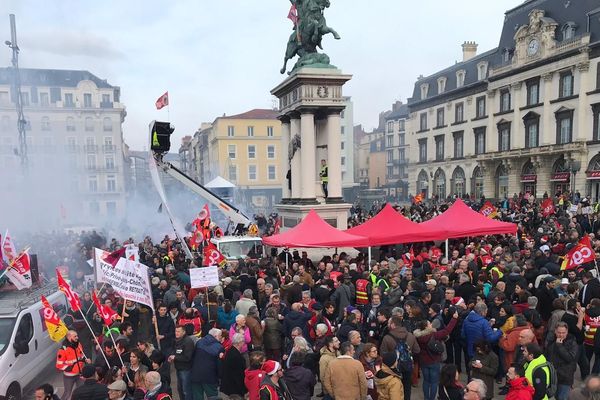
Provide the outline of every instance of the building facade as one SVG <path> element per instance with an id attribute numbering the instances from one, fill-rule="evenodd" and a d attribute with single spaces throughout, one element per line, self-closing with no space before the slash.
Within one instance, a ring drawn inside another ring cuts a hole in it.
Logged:
<path id="1" fill-rule="evenodd" d="M 538 197 L 574 190 L 590 195 L 596 200 L 600 193 L 600 129 L 598 121 L 600 112 L 600 9 L 596 0 L 573 1 L 529 0 L 507 12 L 498 47 L 478 55 L 475 42 L 463 43 L 463 61 L 435 74 L 417 81 L 409 105 L 408 133 L 412 154 L 409 165 L 409 192 L 444 198 L 450 195 L 501 198 L 527 192 Z"/>
<path id="2" fill-rule="evenodd" d="M 408 180 L 409 144 L 406 138 L 406 121 L 409 115 L 408 106 L 399 101 L 393 104 L 391 112 L 385 118 L 385 139 L 386 161 L 386 180 L 385 187 L 388 197 L 397 201 L 406 201 L 408 198 Z"/>
<path id="3" fill-rule="evenodd" d="M 18 185 L 23 184 L 41 194 L 45 203 L 42 219 L 59 217 L 55 221 L 74 223 L 91 223 L 97 220 L 123 216 L 125 212 L 126 190 L 125 163 L 122 124 L 126 115 L 125 107 L 120 101 L 120 88 L 111 84 L 87 71 L 34 69 L 20 69 L 21 93 L 26 123 L 26 137 L 28 152 L 27 172 L 23 175 L 18 154 L 19 144 L 15 103 L 14 75 L 12 68 L 0 68 L 0 174 L 5 185 L 5 192 L 24 192 Z"/>

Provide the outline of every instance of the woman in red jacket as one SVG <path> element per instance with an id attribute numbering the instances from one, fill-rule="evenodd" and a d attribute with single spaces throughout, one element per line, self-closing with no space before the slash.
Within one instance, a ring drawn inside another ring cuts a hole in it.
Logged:
<path id="1" fill-rule="evenodd" d="M 446 327 L 440 331 L 436 331 L 432 326 L 430 321 L 420 321 L 414 333 L 421 349 L 418 358 L 423 377 L 423 391 L 425 400 L 435 400 L 438 388 L 440 377 L 440 372 L 443 350 L 441 352 L 436 348 L 435 344 L 440 344 L 452 331 L 457 324 L 458 312 L 455 312 L 452 318 Z"/>

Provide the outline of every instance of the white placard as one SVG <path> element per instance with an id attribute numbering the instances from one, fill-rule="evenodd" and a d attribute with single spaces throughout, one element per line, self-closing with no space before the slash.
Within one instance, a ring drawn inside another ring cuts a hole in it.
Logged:
<path id="1" fill-rule="evenodd" d="M 193 288 L 202 288 L 215 286 L 219 284 L 218 266 L 212 266 L 210 267 L 205 267 L 195 268 L 189 269 L 190 274 L 191 286 Z"/>
<path id="2" fill-rule="evenodd" d="M 99 249 L 95 249 L 96 277 L 96 282 L 105 283 L 111 285 L 118 294 L 125 299 L 144 304 L 154 309 L 154 307 L 148 271 L 148 267 L 136 261 L 120 258 L 118 262 L 114 267 L 110 264 L 103 261 L 102 256 L 108 253 Z"/>

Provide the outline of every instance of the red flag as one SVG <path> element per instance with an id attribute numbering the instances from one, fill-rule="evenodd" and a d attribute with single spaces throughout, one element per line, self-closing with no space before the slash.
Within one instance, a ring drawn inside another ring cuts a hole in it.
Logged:
<path id="1" fill-rule="evenodd" d="M 59 290 L 61 290 L 65 295 L 70 304 L 71 309 L 74 311 L 81 311 L 81 302 L 78 294 L 72 290 L 70 286 L 64 279 L 58 269 L 56 270 Z"/>
<path id="2" fill-rule="evenodd" d="M 66 336 L 68 329 L 59 317 L 54 309 L 50 304 L 46 298 L 42 294 L 41 299 L 43 306 L 43 315 L 45 323 L 44 330 L 48 331 L 49 336 L 53 341 L 58 342 L 62 340 Z"/>
<path id="3" fill-rule="evenodd" d="M 293 22 L 294 26 L 297 26 L 299 17 L 298 18 L 298 14 L 297 9 L 295 4 L 292 4 L 287 17 L 289 19 Z"/>
<path id="4" fill-rule="evenodd" d="M 552 198 L 547 198 L 549 199 L 544 200 L 541 205 L 542 209 L 542 213 L 544 217 L 548 217 L 550 215 L 555 213 L 555 208 Z"/>
<path id="5" fill-rule="evenodd" d="M 226 260 L 222 253 L 219 251 L 213 243 L 209 242 L 203 249 L 203 266 L 210 266 L 219 265 L 227 261 Z"/>
<path id="6" fill-rule="evenodd" d="M 6 275 L 19 291 L 20 290 L 28 288 L 32 286 L 32 280 L 30 266 L 30 259 L 26 249 L 25 251 L 12 261 L 12 265 L 10 269 L 6 272 Z"/>
<path id="7" fill-rule="evenodd" d="M 120 259 L 120 258 L 125 257 L 126 253 L 126 249 L 127 248 L 123 247 L 119 249 L 110 253 L 105 254 L 102 259 L 105 262 L 110 264 L 114 267 L 116 266 Z"/>
<path id="8" fill-rule="evenodd" d="M 198 215 L 198 219 L 202 221 L 208 218 L 210 218 L 210 210 L 208 204 L 205 204 L 201 211 L 200 211 Z"/>
<path id="9" fill-rule="evenodd" d="M 424 198 L 424 194 L 422 193 L 420 193 L 413 197 L 413 200 L 414 204 L 418 204 L 422 202 Z"/>
<path id="10" fill-rule="evenodd" d="M 493 218 L 497 216 L 497 210 L 495 206 L 489 201 L 486 201 L 482 207 L 479 212 L 483 215 L 489 218 Z"/>
<path id="11" fill-rule="evenodd" d="M 157 110 L 163 109 L 162 108 L 169 105 L 169 100 L 168 91 L 158 98 L 155 104 Z"/>
<path id="12" fill-rule="evenodd" d="M 561 266 L 561 270 L 570 270 L 575 269 L 581 265 L 585 263 L 591 262 L 595 260 L 595 253 L 593 249 L 590 241 L 589 236 L 586 235 L 580 240 L 578 244 L 569 251 L 565 256 L 563 262 Z"/>
<path id="13" fill-rule="evenodd" d="M 281 219 L 279 216 L 277 219 L 276 217 L 274 228 L 274 234 L 278 234 L 280 233 L 281 223 Z"/>
<path id="14" fill-rule="evenodd" d="M 101 316 L 105 324 L 105 325 L 109 326 L 113 323 L 115 315 L 117 315 L 117 313 L 109 307 L 101 304 L 94 290 L 92 294 L 92 299 L 99 315 Z"/>

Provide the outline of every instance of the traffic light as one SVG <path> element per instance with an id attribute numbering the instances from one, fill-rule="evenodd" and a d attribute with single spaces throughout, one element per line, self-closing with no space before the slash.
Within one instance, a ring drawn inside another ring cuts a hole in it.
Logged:
<path id="1" fill-rule="evenodd" d="M 173 125 L 168 122 L 152 121 L 150 124 L 150 147 L 152 151 L 160 153 L 167 153 L 170 149 L 170 137 L 175 129 Z"/>

